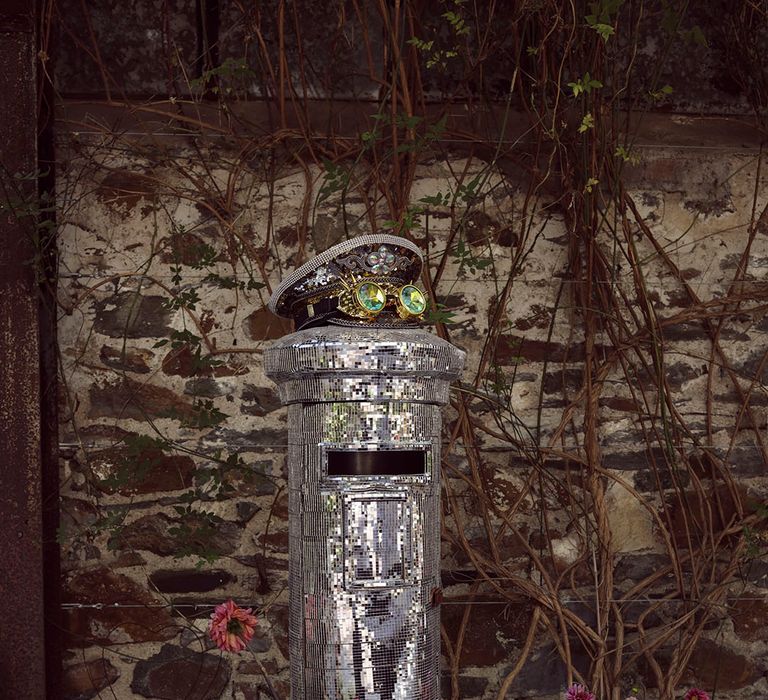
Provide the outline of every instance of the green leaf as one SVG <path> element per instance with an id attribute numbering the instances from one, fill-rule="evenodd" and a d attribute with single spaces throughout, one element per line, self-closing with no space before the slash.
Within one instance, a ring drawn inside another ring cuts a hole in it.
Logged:
<path id="1" fill-rule="evenodd" d="M 696 25 L 691 28 L 687 34 L 687 38 L 695 44 L 700 46 L 707 47 L 708 43 L 704 34 L 700 26 Z"/>
<path id="2" fill-rule="evenodd" d="M 164 307 L 171 310 L 185 309 L 194 310 L 196 309 L 196 304 L 201 300 L 195 288 L 189 288 L 177 292 L 175 296 L 169 299 L 163 299 L 163 305 Z"/>
<path id="3" fill-rule="evenodd" d="M 581 94 L 588 94 L 594 89 L 602 88 L 603 86 L 602 82 L 590 76 L 589 72 L 586 72 L 583 77 L 567 84 L 571 89 L 574 97 L 577 97 Z"/>
<path id="4" fill-rule="evenodd" d="M 242 59 L 228 58 L 216 67 L 204 72 L 201 77 L 190 81 L 190 87 L 194 90 L 201 90 L 218 80 L 222 80 L 226 82 L 237 83 L 241 86 L 244 87 L 258 76 L 254 73 Z M 214 93 L 219 93 L 218 87 L 213 87 L 211 91 Z M 226 92 L 232 92 L 232 87 L 226 87 Z"/>
<path id="5" fill-rule="evenodd" d="M 446 309 L 444 305 L 438 303 L 437 308 L 430 308 L 425 315 L 425 321 L 430 324 L 443 324 L 448 325 L 454 323 L 455 313 Z"/>
<path id="6" fill-rule="evenodd" d="M 430 51 L 434 44 L 434 40 L 426 41 L 420 39 L 416 37 L 411 37 L 406 43 L 415 47 L 419 50 L 425 52 Z"/>
<path id="7" fill-rule="evenodd" d="M 396 125 L 406 129 L 415 129 L 423 120 L 423 118 L 415 115 L 411 116 L 403 115 L 398 115 L 396 119 Z"/>
<path id="8" fill-rule="evenodd" d="M 613 26 L 603 23 L 598 23 L 590 25 L 600 36 L 604 42 L 607 42 L 609 37 L 615 34 L 615 30 Z"/>
<path id="9" fill-rule="evenodd" d="M 456 189 L 456 197 L 468 203 L 478 196 L 478 192 L 482 179 L 482 175 L 477 175 L 465 185 L 461 185 Z"/>
<path id="10" fill-rule="evenodd" d="M 583 92 L 583 88 L 580 82 L 570 82 L 566 85 L 572 89 L 573 97 L 577 97 Z"/>
<path id="11" fill-rule="evenodd" d="M 446 206 L 450 204 L 450 200 L 451 196 L 449 192 L 444 195 L 444 194 L 438 193 L 435 195 L 431 195 L 422 197 L 418 201 L 425 204 L 433 206 Z"/>
<path id="12" fill-rule="evenodd" d="M 446 129 L 448 116 L 446 113 L 434 124 L 428 128 L 426 138 L 429 140 L 438 140 L 443 137 Z"/>
<path id="13" fill-rule="evenodd" d="M 216 426 L 226 420 L 229 416 L 216 407 L 211 399 L 204 400 L 195 400 L 190 411 L 186 413 L 182 414 L 174 408 L 169 409 L 161 414 L 161 417 L 166 417 L 178 420 L 182 427 L 199 429 Z"/>
<path id="14" fill-rule="evenodd" d="M 442 17 L 446 19 L 452 27 L 454 33 L 458 36 L 467 35 L 470 31 L 469 25 L 468 27 L 465 21 L 459 14 L 449 10 L 443 13 Z"/>
<path id="15" fill-rule="evenodd" d="M 331 161 L 327 159 L 322 160 L 325 171 L 323 182 L 318 194 L 318 203 L 323 202 L 336 192 L 343 192 L 348 188 L 351 178 L 351 172 L 335 164 Z"/>
<path id="16" fill-rule="evenodd" d="M 673 88 L 668 84 L 663 86 L 659 89 L 654 91 L 649 91 L 649 98 L 654 101 L 658 101 L 662 99 L 666 96 L 668 96 L 674 92 Z"/>
<path id="17" fill-rule="evenodd" d="M 222 276 L 216 273 L 210 273 L 203 278 L 203 283 L 209 283 L 223 289 L 238 289 L 242 291 L 262 289 L 267 285 L 257 281 L 251 277 L 246 281 L 230 276 Z"/>
<path id="18" fill-rule="evenodd" d="M 588 130 L 594 127 L 594 119 L 591 112 L 587 112 L 589 113 L 585 114 L 579 127 L 578 128 L 578 133 L 584 133 Z"/>
<path id="19" fill-rule="evenodd" d="M 640 156 L 628 150 L 624 146 L 618 145 L 615 150 L 614 155 L 624 161 L 634 165 L 638 164 L 640 161 Z"/>
<path id="20" fill-rule="evenodd" d="M 377 139 L 377 135 L 375 131 L 366 131 L 361 134 L 361 139 L 365 144 L 369 144 Z"/>
<path id="21" fill-rule="evenodd" d="M 454 251 L 454 257 L 455 261 L 458 265 L 458 274 L 462 275 L 468 272 L 473 275 L 477 270 L 482 270 L 490 266 L 493 262 L 490 257 L 481 257 L 475 254 L 469 246 L 467 246 L 463 240 L 459 240 Z"/>

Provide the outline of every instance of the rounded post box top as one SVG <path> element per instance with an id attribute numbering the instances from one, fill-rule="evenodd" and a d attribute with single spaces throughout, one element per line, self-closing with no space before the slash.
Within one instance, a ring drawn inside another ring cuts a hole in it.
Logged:
<path id="1" fill-rule="evenodd" d="M 422 329 L 386 329 L 373 327 L 355 328 L 340 326 L 325 327 L 302 330 L 274 342 L 264 352 L 264 367 L 266 375 L 277 383 L 303 377 L 316 377 L 320 375 L 378 375 L 403 375 L 451 381 L 459 376 L 464 365 L 465 353 L 450 343 Z"/>

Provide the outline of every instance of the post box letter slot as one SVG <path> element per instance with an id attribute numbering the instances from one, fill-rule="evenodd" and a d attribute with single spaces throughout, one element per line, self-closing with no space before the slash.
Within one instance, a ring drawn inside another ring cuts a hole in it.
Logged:
<path id="1" fill-rule="evenodd" d="M 426 450 L 398 450 L 362 451 L 328 450 L 327 455 L 328 476 L 375 476 L 420 475 L 426 474 Z"/>

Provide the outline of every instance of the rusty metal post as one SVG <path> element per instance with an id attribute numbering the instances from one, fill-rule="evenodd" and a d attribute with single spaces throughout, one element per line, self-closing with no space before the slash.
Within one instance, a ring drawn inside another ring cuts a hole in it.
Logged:
<path id="1" fill-rule="evenodd" d="M 0 4 L 0 91 L 4 98 L 0 118 L 0 339 L 0 543 L 0 697 L 36 700 L 46 698 L 41 451 L 41 405 L 39 347 L 39 300 L 35 256 L 37 186 L 36 19 L 35 0 L 7 0 Z"/>

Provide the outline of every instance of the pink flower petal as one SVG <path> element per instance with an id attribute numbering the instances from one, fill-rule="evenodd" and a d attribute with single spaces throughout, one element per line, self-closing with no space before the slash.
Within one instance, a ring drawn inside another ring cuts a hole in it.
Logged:
<path id="1" fill-rule="evenodd" d="M 231 599 L 217 606 L 212 614 L 208 632 L 210 637 L 217 647 L 224 651 L 239 652 L 246 648 L 248 642 L 253 638 L 254 628 L 257 623 L 257 618 L 252 614 L 252 608 L 239 608 Z M 234 631 L 230 631 L 229 625 L 232 620 L 238 624 L 232 626 Z"/>

